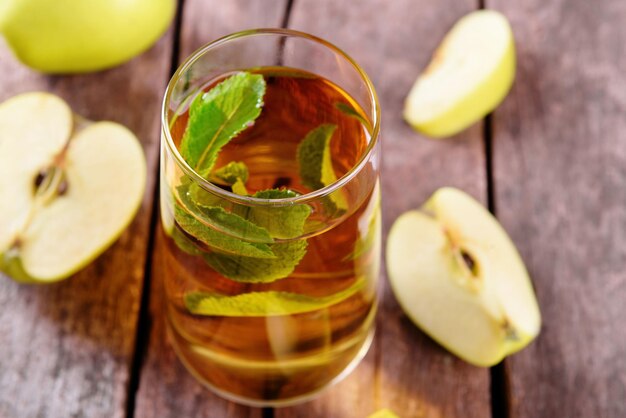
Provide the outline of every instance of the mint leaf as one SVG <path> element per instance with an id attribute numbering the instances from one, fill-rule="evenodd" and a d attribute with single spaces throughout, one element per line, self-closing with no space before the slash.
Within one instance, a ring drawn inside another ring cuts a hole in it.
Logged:
<path id="1" fill-rule="evenodd" d="M 184 177 L 182 183 L 177 188 L 178 196 L 183 205 L 191 210 L 195 210 L 197 205 L 212 206 L 220 206 L 224 203 L 224 199 L 202 188 L 199 184 L 194 182 L 189 177 Z"/>
<path id="2" fill-rule="evenodd" d="M 270 282 L 284 278 L 290 275 L 306 253 L 307 244 L 306 239 L 292 242 L 268 244 L 275 257 L 270 259 L 242 253 L 236 255 L 213 253 L 203 255 L 206 262 L 215 270 L 226 277 L 239 282 Z M 244 219 L 266 232 L 265 240 L 276 238 L 283 239 L 296 238 L 302 234 L 306 220 L 312 211 L 308 205 L 298 204 L 281 207 L 247 207 L 239 206 L 234 209 L 243 221 Z M 294 191 L 272 189 L 258 192 L 253 196 L 263 199 L 288 198 L 298 196 Z M 260 240 L 260 236 L 256 235 L 256 239 Z"/>
<path id="3" fill-rule="evenodd" d="M 247 166 L 242 162 L 238 162 L 232 161 L 222 167 L 215 170 L 213 175 L 216 179 L 228 185 L 233 185 L 239 180 L 245 184 L 247 181 L 249 176 L 249 172 Z"/>
<path id="4" fill-rule="evenodd" d="M 214 172 L 212 177 L 219 182 L 230 185 L 233 192 L 240 195 L 247 195 L 248 193 L 245 184 L 248 180 L 249 174 L 247 166 L 242 162 L 235 162 L 233 161 L 218 169 Z"/>
<path id="5" fill-rule="evenodd" d="M 248 192 L 244 182 L 240 179 L 236 179 L 238 180 L 231 186 L 233 193 L 244 196 L 248 195 Z"/>
<path id="6" fill-rule="evenodd" d="M 202 251 L 194 244 L 192 240 L 187 237 L 180 229 L 174 227 L 171 234 L 171 237 L 180 250 L 188 254 L 196 256 L 202 254 Z"/>
<path id="7" fill-rule="evenodd" d="M 317 190 L 336 182 L 337 178 L 332 165 L 330 142 L 337 126 L 333 124 L 323 124 L 309 132 L 299 145 L 297 151 L 297 157 L 300 169 L 300 176 L 303 184 L 313 190 Z M 342 211 L 346 210 L 348 206 L 345 198 L 339 190 L 329 195 L 330 200 L 326 204 L 330 212 Z"/>
<path id="8" fill-rule="evenodd" d="M 175 205 L 175 219 L 179 226 L 187 233 L 199 241 L 204 243 L 212 250 L 221 253 L 268 259 L 272 259 L 276 257 L 268 244 L 242 241 L 243 240 L 228 235 L 202 223 L 178 205 Z M 216 207 L 212 208 L 204 208 L 207 212 L 207 216 L 213 216 L 217 226 L 226 230 L 240 234 L 249 234 L 254 237 L 269 237 L 269 234 L 260 232 L 263 229 L 236 215 L 226 213 L 222 208 Z M 219 213 L 220 209 L 224 214 Z"/>
<path id="9" fill-rule="evenodd" d="M 305 240 L 293 242 L 271 244 L 273 238 L 294 238 L 301 235 L 307 218 L 311 212 L 309 205 L 299 204 L 283 207 L 235 207 L 236 213 L 229 213 L 216 206 L 206 206 L 196 202 L 199 198 L 192 184 L 186 183 L 178 186 L 178 193 L 183 204 L 205 214 L 216 227 L 233 235 L 264 242 L 262 243 L 249 243 L 223 233 L 201 223 L 179 205 L 175 205 L 175 217 L 181 228 L 187 233 L 211 248 L 214 252 L 202 255 L 206 262 L 223 276 L 242 282 L 270 282 L 289 276 L 306 253 L 307 244 Z M 298 195 L 293 191 L 272 189 L 258 192 L 254 196 L 269 199 L 294 197 Z M 188 245 L 183 241 L 174 239 L 181 249 L 190 253 Z M 207 193 L 200 195 L 203 201 L 211 200 Z"/>
<path id="10" fill-rule="evenodd" d="M 340 102 L 335 103 L 335 107 L 340 111 L 348 116 L 352 117 L 356 119 L 363 124 L 364 127 L 369 131 L 371 131 L 371 125 L 369 121 L 360 113 L 356 109 L 350 105 L 346 103 Z"/>
<path id="11" fill-rule="evenodd" d="M 306 253 L 307 243 L 306 239 L 297 241 L 282 243 L 277 243 L 269 245 L 270 251 L 274 254 L 274 258 L 262 258 L 254 256 L 238 256 L 222 254 L 216 252 L 203 255 L 204 260 L 215 270 L 223 276 L 238 282 L 259 283 L 272 282 L 286 277 L 290 275 Z"/>
<path id="12" fill-rule="evenodd" d="M 197 205 L 205 218 L 213 225 L 223 232 L 236 238 L 266 243 L 271 243 L 273 240 L 266 229 L 259 226 L 235 214 L 227 212 L 221 207 L 209 207 Z"/>
<path id="13" fill-rule="evenodd" d="M 180 148 L 181 155 L 193 169 L 205 178 L 210 174 L 220 149 L 234 137 L 252 124 L 261 112 L 266 85 L 262 75 L 242 72 L 230 77 L 218 84 L 207 92 L 199 95 L 195 98 L 190 107 L 188 124 L 183 136 Z"/>
<path id="14" fill-rule="evenodd" d="M 304 230 L 304 225 L 312 210 L 310 206 L 305 204 L 293 204 L 295 205 L 276 207 L 250 207 L 247 218 L 252 222 L 267 229 L 270 235 L 275 238 L 282 239 L 289 239 L 298 237 L 302 235 Z M 284 189 L 270 189 L 255 193 L 254 196 L 261 199 L 276 199 L 296 197 L 298 194 L 290 190 Z"/>
<path id="15" fill-rule="evenodd" d="M 333 169 L 330 148 L 330 141 L 337 127 L 335 124 L 324 124 L 309 132 L 299 145 L 297 151 L 297 156 L 300 168 L 300 176 L 303 184 L 313 190 L 321 189 L 337 180 L 336 176 Z"/>
<path id="16" fill-rule="evenodd" d="M 296 293 L 276 291 L 253 292 L 230 296 L 213 293 L 196 292 L 185 293 L 184 300 L 185 305 L 191 314 L 211 316 L 248 317 L 275 316 L 299 314 L 326 308 L 343 301 L 357 293 L 363 286 L 365 281 L 361 278 L 347 288 L 331 295 L 319 297 L 315 297 Z"/>

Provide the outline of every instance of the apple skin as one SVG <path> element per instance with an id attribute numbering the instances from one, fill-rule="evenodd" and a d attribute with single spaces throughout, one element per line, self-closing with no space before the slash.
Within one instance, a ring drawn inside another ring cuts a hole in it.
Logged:
<path id="1" fill-rule="evenodd" d="M 432 60 L 424 72 L 417 80 L 405 102 L 404 119 L 417 131 L 432 138 L 442 138 L 452 136 L 471 126 L 491 112 L 504 100 L 511 88 L 515 78 L 516 66 L 516 52 L 513 34 L 509 24 L 504 16 L 494 10 L 480 10 L 471 13 L 460 20 L 456 26 L 462 25 L 466 19 L 486 18 L 497 21 L 502 36 L 507 38 L 505 51 L 498 62 L 493 65 L 492 71 L 488 74 L 463 97 L 456 100 L 454 104 L 436 117 L 425 120 L 420 120 L 418 111 L 413 107 L 412 96 L 420 94 L 420 83 L 438 69 L 447 58 L 447 42 L 455 42 L 449 39 L 450 35 L 455 36 L 453 28 L 434 54 Z M 473 51 L 478 55 L 481 51 Z"/>
<path id="2" fill-rule="evenodd" d="M 24 269 L 20 259 L 16 254 L 10 254 L 5 252 L 4 254 L 0 254 L 0 272 L 4 273 L 10 277 L 16 282 L 24 284 L 32 284 L 47 283 L 45 282 L 40 282 L 30 276 Z"/>
<path id="3" fill-rule="evenodd" d="M 0 31 L 20 61 L 32 68 L 45 73 L 78 73 L 96 71 L 115 66 L 130 59 L 149 48 L 167 28 L 173 17 L 175 10 L 175 0 L 65 0 L 61 1 L 47 0 L 3 0 L 0 4 Z"/>

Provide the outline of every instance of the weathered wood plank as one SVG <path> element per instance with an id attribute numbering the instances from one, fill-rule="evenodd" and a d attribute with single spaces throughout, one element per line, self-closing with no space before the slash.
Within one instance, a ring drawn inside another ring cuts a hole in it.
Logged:
<path id="1" fill-rule="evenodd" d="M 626 333 L 623 323 L 626 315 L 626 159 L 626 89 L 624 45 L 626 41 L 626 3 L 619 1 L 592 2 L 572 0 L 510 2 L 502 0 L 488 0 L 487 5 L 502 11 L 510 18 L 517 39 L 518 75 L 511 96 L 494 115 L 494 155 L 495 197 L 497 214 L 518 245 L 533 278 L 543 315 L 543 330 L 537 341 L 525 350 L 506 361 L 509 373 L 511 417 L 626 417 Z"/>
<path id="2" fill-rule="evenodd" d="M 0 275 L 0 417 L 123 417 L 125 413 L 129 375 L 134 349 L 139 303 L 143 280 L 154 184 L 154 175 L 157 164 L 159 106 L 169 70 L 172 36 L 168 32 L 152 49 L 118 68 L 94 74 L 62 77 L 50 77 L 37 74 L 18 63 L 3 42 L 0 48 L 0 101 L 20 92 L 39 90 L 51 91 L 65 98 L 77 113 L 92 120 L 112 120 L 127 125 L 141 140 L 147 157 L 149 173 L 146 192 L 140 212 L 129 228 L 113 246 L 91 265 L 66 282 L 42 287 L 19 285 Z"/>
<path id="3" fill-rule="evenodd" d="M 153 260 L 153 268 L 150 310 L 150 331 L 147 355 L 141 371 L 141 379 L 137 397 L 135 417 L 156 417 L 160 418 L 189 416 L 198 417 L 259 417 L 262 412 L 258 409 L 247 408 L 223 400 L 206 389 L 187 372 L 175 355 L 170 345 L 167 341 L 161 300 L 162 294 L 161 258 L 160 254 L 163 244 L 160 233 L 158 233 Z M 280 27 L 287 1 L 266 2 L 261 0 L 251 1 L 185 0 L 180 43 L 180 62 L 200 46 L 219 37 L 235 31 L 259 27 Z"/>
<path id="4" fill-rule="evenodd" d="M 404 123 L 401 116 L 404 99 L 418 73 L 425 67 L 433 50 L 456 19 L 477 7 L 474 1 L 399 1 L 369 0 L 356 3 L 327 0 L 295 0 L 289 26 L 326 38 L 346 51 L 360 63 L 372 78 L 380 97 L 383 114 L 383 203 L 385 236 L 395 217 L 407 210 L 417 208 L 438 186 L 451 185 L 464 189 L 483 201 L 486 197 L 485 164 L 481 127 L 475 126 L 452 140 L 434 141 L 423 139 Z M 277 417 L 364 417 L 380 408 L 389 407 L 403 417 L 485 417 L 490 415 L 489 371 L 472 367 L 449 355 L 413 326 L 400 309 L 385 282 L 377 324 L 375 343 L 363 363 L 345 380 L 314 401 L 296 407 L 276 410 Z"/>

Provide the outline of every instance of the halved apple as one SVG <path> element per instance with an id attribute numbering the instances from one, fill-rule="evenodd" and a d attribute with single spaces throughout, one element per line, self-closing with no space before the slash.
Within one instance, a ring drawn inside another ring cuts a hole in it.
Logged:
<path id="1" fill-rule="evenodd" d="M 405 102 L 404 117 L 413 128 L 429 136 L 437 138 L 454 135 L 481 119 L 495 108 L 504 98 L 510 89 L 515 75 L 515 51 L 513 34 L 507 19 L 501 14 L 492 10 L 480 10 L 468 14 L 459 20 L 443 40 L 426 69 L 415 82 Z"/>
<path id="2" fill-rule="evenodd" d="M 114 241 L 131 221 L 141 202 L 145 186 L 146 172 L 145 160 L 141 146 L 134 135 L 126 127 L 110 122 L 85 123 L 76 132 L 74 120 L 68 106 L 60 99 L 46 93 L 29 93 L 9 100 L 0 106 L 0 121 L 10 116 L 12 123 L 0 128 L 0 263 L 0 269 L 18 281 L 33 282 L 50 282 L 68 277 L 92 261 Z"/>
<path id="3" fill-rule="evenodd" d="M 501 361 L 504 357 L 521 349 L 538 335 L 541 321 L 539 309 L 531 283 L 523 262 L 512 241 L 494 217 L 481 205 L 466 193 L 453 188 L 438 189 L 424 205 L 421 211 L 410 211 L 400 216 L 391 228 L 387 245 L 387 265 L 391 286 L 398 301 L 411 320 L 440 344 L 464 360 L 478 366 L 491 366 Z"/>

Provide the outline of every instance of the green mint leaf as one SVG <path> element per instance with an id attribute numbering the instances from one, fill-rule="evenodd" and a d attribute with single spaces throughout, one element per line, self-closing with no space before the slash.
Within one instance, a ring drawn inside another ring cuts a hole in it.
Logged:
<path id="1" fill-rule="evenodd" d="M 213 175 L 216 179 L 228 185 L 233 185 L 239 180 L 245 184 L 249 177 L 249 172 L 247 167 L 244 162 L 239 162 L 231 161 L 226 165 L 218 169 L 216 169 Z"/>
<path id="2" fill-rule="evenodd" d="M 171 237 L 180 250 L 188 254 L 196 256 L 202 254 L 202 250 L 195 245 L 191 239 L 186 236 L 184 232 L 179 229 L 174 227 L 171 234 Z"/>
<path id="3" fill-rule="evenodd" d="M 233 193 L 244 196 L 248 195 L 248 192 L 244 182 L 240 179 L 237 179 L 235 183 L 231 186 Z"/>
<path id="4" fill-rule="evenodd" d="M 223 253 L 233 255 L 241 255 L 249 257 L 256 257 L 264 259 L 272 259 L 277 258 L 268 244 L 263 243 L 247 242 L 214 229 L 202 223 L 178 205 L 175 205 L 175 219 L 179 226 L 187 233 L 199 241 L 207 245 L 211 250 L 216 252 L 211 254 Z M 239 234 L 249 234 L 249 236 L 257 238 L 271 239 L 267 233 L 259 232 L 263 229 L 236 215 L 227 213 L 222 208 L 216 207 L 212 208 L 203 208 L 208 216 L 213 216 L 217 226 L 226 230 Z"/>
<path id="5" fill-rule="evenodd" d="M 235 162 L 233 161 L 215 171 L 212 176 L 215 182 L 221 183 L 229 185 L 234 193 L 241 195 L 247 195 L 248 193 L 245 184 L 248 181 L 249 173 L 247 166 L 242 162 Z"/>
<path id="6" fill-rule="evenodd" d="M 359 279 L 349 287 L 336 293 L 327 296 L 315 297 L 296 293 L 276 291 L 253 292 L 230 296 L 212 293 L 198 292 L 185 293 L 184 300 L 185 305 L 191 314 L 210 316 L 251 317 L 291 315 L 305 313 L 327 308 L 345 300 L 354 295 L 364 286 L 364 279 Z"/>
<path id="7" fill-rule="evenodd" d="M 273 207 L 253 207 L 249 209 L 247 218 L 252 222 L 267 229 L 272 237 L 280 239 L 289 239 L 296 238 L 302 235 L 304 230 L 304 225 L 312 210 L 310 206 L 305 204 L 294 204 L 289 206 Z M 272 199 L 293 198 L 299 194 L 287 189 L 270 189 L 255 193 L 254 196 L 261 199 Z"/>
<path id="8" fill-rule="evenodd" d="M 210 174 L 220 149 L 234 137 L 252 124 L 261 112 L 266 85 L 262 75 L 242 72 L 230 77 L 218 84 L 206 93 L 200 94 L 195 98 L 190 107 L 188 124 L 183 137 L 180 148 L 181 155 L 193 169 L 205 178 Z"/>
<path id="9" fill-rule="evenodd" d="M 306 253 L 307 243 L 305 239 L 291 242 L 270 244 L 269 246 L 276 258 L 270 259 L 262 259 L 244 254 L 235 256 L 215 253 L 204 255 L 205 261 L 214 269 L 227 278 L 240 282 L 270 282 L 284 278 L 290 275 Z M 312 209 L 306 204 L 296 204 L 288 206 L 266 207 L 239 207 L 238 215 L 268 232 L 270 237 L 282 239 L 296 238 L 302 235 L 305 223 Z M 255 193 L 254 197 L 265 199 L 294 198 L 298 194 L 290 190 L 270 189 Z"/>
<path id="10" fill-rule="evenodd" d="M 297 157 L 300 169 L 300 176 L 303 184 L 313 190 L 321 189 L 337 180 L 336 176 L 333 169 L 330 148 L 330 141 L 337 127 L 335 124 L 324 124 L 309 132 L 299 145 L 297 151 Z"/>
<path id="11" fill-rule="evenodd" d="M 273 240 L 266 229 L 255 224 L 235 214 L 227 212 L 221 207 L 217 206 L 212 207 L 208 207 L 201 205 L 197 205 L 203 215 L 203 218 L 207 219 L 211 225 L 215 225 L 221 231 L 236 238 L 265 243 L 272 243 Z"/>
<path id="12" fill-rule="evenodd" d="M 358 120 L 368 131 L 371 131 L 371 125 L 369 121 L 360 113 L 356 109 L 350 105 L 342 102 L 338 102 L 334 104 L 336 108 L 343 113 Z"/>
<path id="13" fill-rule="evenodd" d="M 300 176 L 303 184 L 313 190 L 317 190 L 336 182 L 337 178 L 332 165 L 330 142 L 337 126 L 333 124 L 323 124 L 309 132 L 299 145 L 297 151 L 297 157 L 300 169 Z M 325 202 L 329 212 L 345 211 L 347 208 L 347 202 L 341 191 L 337 191 L 329 195 L 329 199 Z"/>
<path id="14" fill-rule="evenodd" d="M 199 205 L 210 206 L 220 206 L 224 201 L 223 199 L 216 195 L 203 189 L 199 184 L 194 182 L 189 177 L 184 177 L 182 183 L 176 187 L 180 201 L 186 207 L 193 210 Z"/>
<path id="15" fill-rule="evenodd" d="M 286 277 L 290 275 L 306 253 L 307 243 L 305 239 L 297 241 L 282 243 L 277 243 L 269 245 L 270 251 L 274 254 L 274 258 L 262 258 L 254 256 L 236 256 L 217 253 L 217 252 L 206 254 L 203 257 L 210 266 L 219 273 L 232 280 L 240 282 L 255 283 L 263 283 L 272 282 Z"/>

